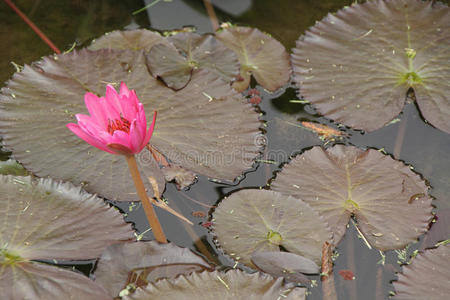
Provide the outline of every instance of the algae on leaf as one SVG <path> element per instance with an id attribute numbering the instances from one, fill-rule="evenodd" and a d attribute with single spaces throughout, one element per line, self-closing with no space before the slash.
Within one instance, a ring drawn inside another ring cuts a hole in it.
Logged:
<path id="1" fill-rule="evenodd" d="M 450 45 L 450 9 L 445 5 L 431 1 L 403 0 L 375 0 L 346 7 L 333 14 L 329 14 L 300 37 L 292 55 L 292 62 L 296 82 L 302 95 L 324 116 L 354 128 L 370 131 L 380 128 L 389 122 L 400 113 L 404 105 L 408 89 L 413 87 L 418 105 L 423 116 L 434 126 L 446 132 L 450 133 Z"/>
<path id="2" fill-rule="evenodd" d="M 326 150 L 320 147 L 315 147 L 296 157 L 284 167 L 271 184 L 272 189 L 287 195 L 291 195 L 306 202 L 326 220 L 334 234 L 336 244 L 341 239 L 345 232 L 347 224 L 351 216 L 355 216 L 361 230 L 370 244 L 379 250 L 399 249 L 416 240 L 421 234 L 425 232 L 432 217 L 431 210 L 431 198 L 428 194 L 428 188 L 423 180 L 407 166 L 376 150 L 372 149 L 364 151 L 352 146 L 337 145 Z"/>

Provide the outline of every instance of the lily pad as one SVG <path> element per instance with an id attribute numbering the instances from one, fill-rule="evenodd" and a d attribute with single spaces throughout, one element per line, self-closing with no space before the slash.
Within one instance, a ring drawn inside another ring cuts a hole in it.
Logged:
<path id="1" fill-rule="evenodd" d="M 0 202 L 2 209 L 0 216 L 0 221 L 3 225 L 0 235 L 4 250 L 12 255 L 27 259 L 91 259 L 99 257 L 105 248 L 110 244 L 135 239 L 130 225 L 125 223 L 121 214 L 114 209 L 109 207 L 100 199 L 68 183 L 59 183 L 49 179 L 33 180 L 29 177 L 0 176 L 0 185 L 1 189 Z"/>
<path id="2" fill-rule="evenodd" d="M 248 87 L 250 80 L 250 76 L 253 75 L 257 82 L 263 87 L 269 91 L 273 92 L 287 84 L 290 78 L 291 69 L 288 55 L 283 45 L 271 36 L 255 28 L 246 27 L 232 26 L 216 33 L 216 37 L 237 54 L 241 66 L 240 73 L 241 81 L 237 80 L 233 86 L 239 91 L 243 91 Z"/>
<path id="3" fill-rule="evenodd" d="M 0 264 L 2 271 L 0 285 L 0 291 L 2 299 L 9 300 L 38 299 L 75 299 L 98 300 L 113 300 L 104 289 L 85 276 L 71 271 L 39 263 L 29 262 L 19 262 L 13 263 L 14 268 L 9 264 L 10 262 L 0 255 Z"/>
<path id="4" fill-rule="evenodd" d="M 326 150 L 320 147 L 315 147 L 296 157 L 283 168 L 271 185 L 273 190 L 301 199 L 306 202 L 321 215 L 325 218 L 333 232 L 336 243 L 340 240 L 345 232 L 347 223 L 353 214 L 356 218 L 361 230 L 370 244 L 380 250 L 399 249 L 416 240 L 422 233 L 426 232 L 428 224 L 432 217 L 431 210 L 431 199 L 428 195 L 428 189 L 424 181 L 407 166 L 376 150 L 372 149 L 364 151 L 352 146 L 337 145 Z"/>
<path id="5" fill-rule="evenodd" d="M 225 273 L 216 271 L 212 272 L 193 273 L 188 276 L 181 276 L 172 280 L 163 279 L 142 289 L 138 289 L 135 293 L 128 297 L 124 297 L 125 300 L 137 300 L 164 299 L 168 300 L 175 299 L 196 299 L 215 300 L 219 299 L 230 300 L 237 300 L 242 299 L 251 300 L 256 299 L 260 300 L 294 299 L 298 300 L 305 299 L 305 293 L 306 289 L 297 287 L 292 289 L 282 286 L 282 278 L 275 279 L 268 275 L 259 273 L 249 274 L 239 270 L 231 270 Z"/>
<path id="6" fill-rule="evenodd" d="M 84 49 L 66 54 L 50 56 L 31 66 L 25 66 L 22 72 L 16 73 L 0 95 L 0 130 L 5 146 L 13 151 L 14 157 L 33 173 L 41 177 L 50 176 L 57 179 L 69 180 L 76 184 L 83 184 L 86 191 L 95 192 L 111 200 L 130 201 L 139 201 L 125 159 L 119 155 L 112 155 L 92 147 L 74 135 L 64 126 L 73 121 L 76 113 L 88 114 L 82 98 L 87 91 L 100 95 L 104 94 L 106 83 L 119 84 L 123 80 L 130 89 L 135 89 L 146 110 L 146 115 L 152 115 L 154 110 L 158 110 L 158 118 L 151 142 L 152 146 L 173 163 L 191 171 L 222 180 L 232 180 L 253 165 L 253 159 L 258 155 L 260 147 L 254 144 L 254 138 L 259 132 L 258 115 L 241 95 L 232 90 L 225 82 L 205 70 L 194 73 L 189 85 L 181 91 L 175 92 L 160 83 L 148 73 L 143 52 L 112 50 L 89 51 Z M 149 151 L 145 150 L 137 156 L 143 178 L 153 177 L 157 180 L 159 191 L 163 193 L 165 184 L 164 176 Z M 148 192 L 152 193 L 152 186 L 146 181 Z"/>
<path id="7" fill-rule="evenodd" d="M 280 246 L 284 247 L 287 251 L 301 255 L 320 265 L 322 244 L 326 241 L 331 240 L 331 233 L 328 229 L 325 221 L 305 203 L 298 199 L 275 192 L 266 190 L 241 190 L 224 199 L 213 213 L 214 223 L 213 230 L 218 242 L 224 251 L 235 259 L 245 264 L 251 265 L 251 256 L 256 251 L 280 251 Z"/>
<path id="8" fill-rule="evenodd" d="M 111 296 L 116 297 L 123 288 L 131 283 L 138 287 L 161 278 L 174 278 L 178 275 L 182 274 L 186 274 L 207 269 L 212 271 L 212 266 L 199 256 L 195 254 L 187 248 L 182 248 L 172 244 L 160 244 L 154 240 L 150 242 L 142 242 L 119 244 L 113 245 L 107 248 L 102 255 L 99 261 L 95 272 L 96 282 L 106 288 Z M 134 273 L 134 277 L 129 275 Z"/>
<path id="9" fill-rule="evenodd" d="M 427 250 L 414 258 L 411 264 L 402 267 L 402 272 L 398 276 L 398 281 L 392 282 L 397 293 L 392 299 L 399 300 L 420 300 L 424 299 L 431 300 L 438 300 L 447 299 L 450 294 L 450 245 L 443 245 L 435 249 Z"/>
<path id="10" fill-rule="evenodd" d="M 154 76 L 158 76 L 170 87 L 176 90 L 183 88 L 190 81 L 192 70 L 202 69 L 206 69 L 220 77 L 226 82 L 230 82 L 239 72 L 239 64 L 235 53 L 226 47 L 212 35 L 201 35 L 191 32 L 182 32 L 167 38 L 175 47 L 163 44 L 157 45 L 152 48 L 147 56 L 147 63 L 151 72 Z"/>
<path id="11" fill-rule="evenodd" d="M 154 46 L 158 44 L 164 44 L 170 47 L 170 43 L 164 38 L 158 32 L 144 29 L 136 29 L 138 30 L 122 31 L 114 31 L 106 34 L 97 39 L 93 40 L 91 45 L 89 46 L 89 50 L 111 49 L 117 49 L 124 50 L 128 49 L 135 50 L 145 50 L 147 53 Z"/>
<path id="12" fill-rule="evenodd" d="M 347 7 L 327 16 L 307 31 L 297 42 L 297 46 L 293 50 L 292 61 L 296 84 L 300 87 L 300 93 L 323 115 L 348 126 L 369 131 L 380 128 L 389 122 L 400 113 L 404 105 L 408 89 L 413 87 L 417 102 L 423 116 L 434 126 L 450 134 L 450 97 L 448 93 L 450 86 L 450 9 L 445 5 L 432 1 L 398 0 L 386 1 L 376 0 Z"/>
<path id="13" fill-rule="evenodd" d="M 252 263 L 259 269 L 275 277 L 283 277 L 287 280 L 293 282 L 305 284 L 310 284 L 310 279 L 301 273 L 308 274 L 318 274 L 320 270 L 319 266 L 314 262 L 302 256 L 287 252 L 265 252 L 256 252 L 252 254 L 251 259 Z"/>
<path id="14" fill-rule="evenodd" d="M 422 250 L 429 248 L 435 247 L 435 245 L 439 242 L 450 239 L 450 209 L 449 208 L 445 209 L 441 209 L 437 211 L 435 218 L 436 219 L 434 223 L 432 223 L 431 229 L 428 231 L 424 238 L 420 248 Z"/>
<path id="15" fill-rule="evenodd" d="M 75 259 L 80 260 L 97 258 L 108 245 L 123 241 L 133 240 L 133 232 L 130 225 L 125 223 L 120 213 L 104 204 L 102 200 L 95 196 L 91 195 L 68 183 L 61 183 L 55 182 L 50 179 L 32 179 L 28 177 L 0 176 L 0 206 L 2 210 L 0 221 L 3 225 L 0 234 L 2 245 L 0 251 L 0 265 L 2 269 L 0 284 L 0 292 L 3 299 L 64 299 L 68 298 L 87 299 L 112 299 L 102 287 L 97 285 L 87 278 L 74 272 L 35 262 L 30 260 L 48 260 L 55 259 L 70 260 Z"/>

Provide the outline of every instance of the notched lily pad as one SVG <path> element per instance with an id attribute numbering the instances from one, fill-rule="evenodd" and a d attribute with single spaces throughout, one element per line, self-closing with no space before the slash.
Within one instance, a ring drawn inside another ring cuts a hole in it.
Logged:
<path id="1" fill-rule="evenodd" d="M 438 300 L 447 299 L 450 294 L 450 244 L 440 246 L 436 249 L 427 250 L 414 258 L 411 264 L 402 267 L 402 272 L 398 276 L 398 280 L 393 282 L 396 293 L 393 299 L 398 300 L 423 300 L 421 299 Z"/>
<path id="2" fill-rule="evenodd" d="M 111 296 L 116 297 L 123 288 L 129 284 L 133 284 L 137 287 L 143 286 L 150 282 L 156 281 L 161 278 L 174 278 L 181 274 L 188 274 L 195 271 L 212 270 L 212 266 L 201 257 L 195 254 L 187 248 L 182 248 L 172 244 L 160 244 L 154 240 L 150 242 L 138 242 L 113 245 L 107 248 L 102 255 L 99 261 L 95 272 L 96 282 L 106 288 Z"/>
<path id="3" fill-rule="evenodd" d="M 161 44 L 153 47 L 147 55 L 147 65 L 154 76 L 158 76 L 170 87 L 176 90 L 183 88 L 190 80 L 192 71 L 199 69 L 206 69 L 220 77 L 226 82 L 230 82 L 239 72 L 239 64 L 236 54 L 231 50 L 226 47 L 212 35 L 201 35 L 191 32 L 182 32 L 167 38 L 174 46 Z"/>
<path id="4" fill-rule="evenodd" d="M 251 265 L 251 256 L 256 251 L 280 251 L 280 246 L 284 247 L 287 251 L 301 255 L 320 265 L 322 243 L 331 239 L 331 234 L 324 220 L 304 202 L 298 199 L 275 192 L 266 190 L 241 190 L 222 200 L 222 201 L 213 213 L 214 223 L 213 230 L 217 240 L 224 252 L 242 263 Z"/>
<path id="5" fill-rule="evenodd" d="M 164 44 L 170 47 L 170 43 L 164 38 L 158 32 L 144 29 L 137 29 L 139 30 L 121 31 L 115 31 L 107 33 L 99 38 L 92 41 L 92 44 L 88 47 L 90 50 L 111 49 L 115 49 L 124 50 L 128 49 L 135 50 L 145 50 L 147 53 L 154 46 L 158 44 Z"/>
<path id="6" fill-rule="evenodd" d="M 260 147 L 253 142 L 259 131 L 258 113 L 247 103 L 243 97 L 231 89 L 228 84 L 206 70 L 202 70 L 194 74 L 189 85 L 179 92 L 167 88 L 148 73 L 143 52 L 127 50 L 105 50 L 91 51 L 83 49 L 66 54 L 50 56 L 31 66 L 25 66 L 22 72 L 16 73 L 0 95 L 0 130 L 5 146 L 13 151 L 14 157 L 33 173 L 41 177 L 50 176 L 57 179 L 68 180 L 76 184 L 83 184 L 87 191 L 94 192 L 111 200 L 134 201 L 138 199 L 125 159 L 119 155 L 112 155 L 91 146 L 71 133 L 65 125 L 75 120 L 74 115 L 78 113 L 88 114 L 82 98 L 87 91 L 100 95 L 105 94 L 105 83 L 118 85 L 123 80 L 130 89 L 134 89 L 145 108 L 147 115 L 152 115 L 154 110 L 158 110 L 158 118 L 151 144 L 172 163 L 191 171 L 222 180 L 232 180 L 253 165 L 253 160 L 259 153 Z M 160 193 L 164 191 L 165 183 L 164 176 L 148 150 L 144 149 L 137 157 L 142 177 L 155 177 Z M 152 195 L 152 186 L 146 182 L 148 193 Z"/>
<path id="7" fill-rule="evenodd" d="M 340 240 L 345 232 L 347 223 L 353 214 L 356 218 L 361 230 L 370 244 L 380 250 L 397 249 L 402 248 L 419 237 L 422 233 L 426 232 L 428 224 L 431 219 L 431 199 L 428 195 L 428 188 L 423 180 L 407 166 L 376 150 L 371 149 L 364 151 L 352 146 L 337 145 L 326 150 L 320 147 L 315 147 L 296 157 L 283 168 L 271 185 L 273 190 L 301 199 L 306 202 L 321 215 L 325 218 L 333 232 L 336 243 Z"/>
<path id="8" fill-rule="evenodd" d="M 251 259 L 252 263 L 259 269 L 275 277 L 283 277 L 289 281 L 298 283 L 307 284 L 311 281 L 304 275 L 301 273 L 308 274 L 318 274 L 320 270 L 319 266 L 313 261 L 302 256 L 287 252 L 271 252 L 267 251 L 259 252 L 257 251 L 252 254 Z"/>
<path id="9" fill-rule="evenodd" d="M 103 201 L 95 196 L 87 193 L 69 183 L 60 183 L 47 179 L 33 180 L 29 177 L 0 176 L 0 202 L 2 209 L 0 216 L 0 221 L 3 225 L 0 235 L 0 240 L 4 243 L 3 250 L 16 256 L 27 259 L 92 259 L 98 257 L 109 244 L 135 239 L 130 225 L 125 223 L 121 214 L 116 210 L 105 205 Z"/>
<path id="10" fill-rule="evenodd" d="M 383 1 L 377 0 L 347 7 L 327 16 L 307 31 L 298 41 L 292 55 L 292 61 L 295 78 L 301 93 L 323 115 L 348 126 L 369 131 L 377 129 L 388 123 L 400 113 L 404 105 L 408 89 L 412 87 L 422 114 L 432 125 L 450 134 L 450 97 L 448 93 L 450 86 L 450 10 L 448 6 L 430 1 L 402 0 Z"/>
<path id="11" fill-rule="evenodd" d="M 88 278 L 75 272 L 39 263 L 29 262 L 24 262 L 14 263 L 12 268 L 11 262 L 6 259 L 0 253 L 0 265 L 2 269 L 0 284 L 0 291 L 2 299 L 9 300 L 38 299 L 75 299 L 98 300 L 113 300 L 102 287 L 96 284 Z"/>
<path id="12" fill-rule="evenodd" d="M 293 299 L 304 300 L 306 289 L 297 287 L 292 289 L 283 286 L 282 282 L 282 278 L 275 279 L 268 275 L 259 273 L 249 274 L 239 270 L 230 270 L 225 273 L 216 271 L 212 272 L 193 273 L 188 276 L 181 276 L 172 280 L 168 280 L 164 279 L 149 285 L 143 289 L 138 289 L 135 293 L 128 297 L 124 297 L 125 300 L 137 300 L 164 299 L 168 300 L 183 299 L 192 300 L 196 299 L 215 300 L 219 299 L 230 300 L 260 300 Z"/>
<path id="13" fill-rule="evenodd" d="M 217 32 L 216 37 L 237 54 L 241 66 L 239 79 L 232 85 L 236 90 L 241 91 L 245 90 L 248 86 L 250 81 L 250 76 L 253 75 L 257 82 L 263 87 L 269 91 L 273 92 L 288 83 L 291 72 L 289 57 L 283 45 L 268 34 L 262 32 L 256 28 L 233 26 Z"/>

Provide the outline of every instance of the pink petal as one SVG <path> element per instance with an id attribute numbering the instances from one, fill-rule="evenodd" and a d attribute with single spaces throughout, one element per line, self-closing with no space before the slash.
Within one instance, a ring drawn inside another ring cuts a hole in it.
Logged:
<path id="1" fill-rule="evenodd" d="M 108 118 L 107 117 L 100 98 L 93 94 L 88 92 L 84 95 L 85 104 L 87 108 L 89 113 L 92 117 L 98 124 L 106 127 L 107 125 Z"/>
<path id="2" fill-rule="evenodd" d="M 111 101 L 109 101 L 103 97 L 101 97 L 100 100 L 100 104 L 106 116 L 107 120 L 108 123 L 110 121 L 108 120 L 113 120 L 120 119 L 120 117 L 121 111 L 116 108 L 115 105 L 112 105 Z"/>
<path id="3" fill-rule="evenodd" d="M 136 96 L 135 92 L 134 91 L 130 91 L 128 96 L 123 95 L 120 99 L 122 108 L 123 116 L 129 120 L 131 121 L 132 120 L 136 118 L 136 114 L 138 111 L 138 106 L 140 103 Z"/>
<path id="4" fill-rule="evenodd" d="M 133 152 L 129 134 L 123 131 L 117 130 L 113 133 L 113 134 L 110 140 L 110 144 L 107 145 L 113 144 L 117 144 L 120 145 L 125 149 L 127 149 L 127 153 L 129 154 L 133 154 L 136 152 Z M 122 154 L 124 153 L 119 153 Z"/>
<path id="5" fill-rule="evenodd" d="M 105 98 L 107 102 L 108 106 L 112 106 L 116 112 L 117 111 L 119 114 L 124 112 L 122 112 L 122 107 L 121 102 L 119 98 L 119 96 L 117 92 L 113 86 L 108 84 L 106 88 Z"/>
<path id="6" fill-rule="evenodd" d="M 151 140 L 152 135 L 155 125 L 157 114 L 157 113 L 155 110 L 152 122 L 144 140 L 142 147 L 142 148 L 146 146 L 149 142 L 150 138 Z"/>
<path id="7" fill-rule="evenodd" d="M 129 94 L 130 92 L 128 88 L 124 82 L 121 82 L 120 86 L 120 90 L 119 94 L 120 96 L 124 96 L 129 97 Z"/>
<path id="8" fill-rule="evenodd" d="M 78 124 L 70 123 L 65 126 L 70 130 L 76 135 L 91 145 L 101 150 L 114 154 L 114 152 L 108 149 L 105 144 L 102 143 L 94 137 L 93 137 L 82 130 Z"/>
<path id="9" fill-rule="evenodd" d="M 99 139 L 99 137 L 98 133 L 105 130 L 104 129 L 104 128 L 99 125 L 89 116 L 81 114 L 76 114 L 75 116 L 78 122 L 79 127 L 85 132 L 89 135 L 90 135 L 98 139 Z"/>
<path id="10" fill-rule="evenodd" d="M 136 120 L 134 120 L 131 125 L 129 134 L 130 140 L 132 146 L 132 150 L 134 153 L 138 153 L 142 151 L 143 147 L 141 147 L 142 144 L 145 136 L 140 132 L 139 128 L 135 127 L 137 126 L 137 124 Z"/>

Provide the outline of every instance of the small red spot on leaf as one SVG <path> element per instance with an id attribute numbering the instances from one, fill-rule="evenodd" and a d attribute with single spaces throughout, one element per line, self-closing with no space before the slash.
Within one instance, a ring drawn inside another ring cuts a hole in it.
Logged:
<path id="1" fill-rule="evenodd" d="M 338 274 L 345 280 L 354 280 L 355 278 L 354 273 L 350 270 L 342 270 L 338 271 Z"/>
<path id="2" fill-rule="evenodd" d="M 206 213 L 203 211 L 194 211 L 190 214 L 192 214 L 192 216 L 202 218 L 206 216 Z"/>
<path id="3" fill-rule="evenodd" d="M 202 223 L 201 226 L 205 228 L 208 228 L 213 225 L 213 223 L 209 221 L 208 222 Z"/>

